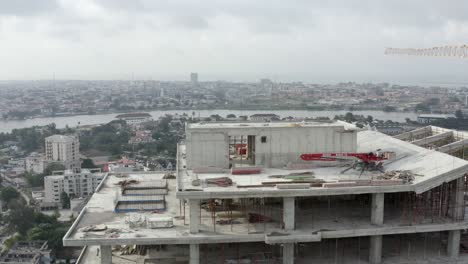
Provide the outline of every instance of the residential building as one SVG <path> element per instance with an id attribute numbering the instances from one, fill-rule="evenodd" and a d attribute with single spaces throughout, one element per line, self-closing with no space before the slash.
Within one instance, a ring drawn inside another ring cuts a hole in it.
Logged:
<path id="1" fill-rule="evenodd" d="M 148 113 L 129 113 L 125 114 L 121 114 L 116 116 L 117 119 L 125 121 L 128 125 L 137 125 L 141 123 L 150 121 L 152 120 L 152 116 Z"/>
<path id="2" fill-rule="evenodd" d="M 92 194 L 96 188 L 100 183 L 106 174 L 102 173 L 98 169 L 94 170 L 84 169 L 79 170 L 81 171 L 77 171 L 67 170 L 63 171 L 61 175 L 52 175 L 44 177 L 44 203 L 60 203 L 60 196 L 62 192 L 66 192 L 69 197 L 73 198 L 86 197 Z"/>
<path id="3" fill-rule="evenodd" d="M 109 264 L 120 259 L 118 250 L 111 250 L 114 245 L 154 245 L 157 249 L 137 258 L 148 263 L 244 263 L 281 263 L 285 264 L 326 263 L 468 263 L 468 255 L 459 249 L 462 231 L 468 228 L 468 221 L 465 217 L 465 195 L 467 183 L 468 161 L 389 136 L 376 131 L 358 129 L 350 124 L 342 122 L 311 121 L 306 122 L 232 123 L 189 123 L 186 128 L 186 140 L 178 145 L 176 177 L 163 173 L 135 173 L 108 175 L 63 239 L 65 246 L 88 246 L 81 263 L 94 263 Z M 98 225 L 108 229 L 95 230 Z M 132 255 L 124 255 L 127 262 Z M 374 163 L 364 157 L 379 161 Z M 244 149 L 238 152 L 237 145 Z"/>
<path id="4" fill-rule="evenodd" d="M 65 169 L 71 169 L 80 168 L 81 166 L 79 151 L 79 142 L 78 138 L 74 136 L 58 135 L 53 135 L 45 139 L 45 157 L 47 163 L 52 163 L 56 162 L 64 165 Z"/>
<path id="5" fill-rule="evenodd" d="M 131 144 L 150 143 L 155 141 L 156 140 L 152 138 L 152 134 L 150 130 L 138 130 L 136 131 L 135 132 L 135 136 L 133 136 L 130 138 L 128 143 Z"/>
<path id="6" fill-rule="evenodd" d="M 26 264 L 48 264 L 52 263 L 51 251 L 48 247 L 47 241 L 18 241 L 0 257 L 0 264 L 19 264 L 17 263 Z"/>
<path id="7" fill-rule="evenodd" d="M 46 166 L 46 160 L 44 154 L 34 152 L 25 158 L 25 167 L 26 171 L 29 171 L 38 174 L 43 173 Z"/>

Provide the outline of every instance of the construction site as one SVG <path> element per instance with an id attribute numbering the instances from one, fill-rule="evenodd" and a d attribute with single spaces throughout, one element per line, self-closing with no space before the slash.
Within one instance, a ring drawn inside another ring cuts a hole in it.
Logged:
<path id="1" fill-rule="evenodd" d="M 86 246 L 78 263 L 210 263 L 233 264 L 277 263 L 468 263 L 468 242 L 464 233 L 468 226 L 465 207 L 465 192 L 467 188 L 468 163 L 465 159 L 465 144 L 468 138 L 465 133 L 429 126 L 393 137 L 374 131 L 360 129 L 342 121 L 312 121 L 308 122 L 232 123 L 195 123 L 186 125 L 186 139 L 178 145 L 177 164 L 175 173 L 140 172 L 107 175 L 63 239 L 64 246 Z"/>

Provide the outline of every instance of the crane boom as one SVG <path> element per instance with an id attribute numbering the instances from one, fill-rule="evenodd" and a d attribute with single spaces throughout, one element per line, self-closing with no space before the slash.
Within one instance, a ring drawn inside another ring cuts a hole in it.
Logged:
<path id="1" fill-rule="evenodd" d="M 468 45 L 462 45 L 460 46 L 444 46 L 428 48 L 386 48 L 384 54 L 387 55 L 399 55 L 418 56 L 422 56 L 445 57 L 451 57 L 468 58 Z"/>

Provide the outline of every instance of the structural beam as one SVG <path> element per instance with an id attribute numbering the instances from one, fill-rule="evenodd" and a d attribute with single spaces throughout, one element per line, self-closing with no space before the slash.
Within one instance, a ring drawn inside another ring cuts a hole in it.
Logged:
<path id="1" fill-rule="evenodd" d="M 200 245 L 198 244 L 190 244 L 190 246 L 189 244 L 190 250 L 189 255 L 190 253 L 189 260 L 189 264 L 199 264 L 200 262 Z"/>
<path id="2" fill-rule="evenodd" d="M 452 230 L 454 231 L 449 231 L 449 234 L 447 244 L 447 253 L 450 258 L 454 258 L 454 259 L 458 258 L 460 249 L 460 241 L 461 231 L 459 230 Z"/>
<path id="3" fill-rule="evenodd" d="M 443 140 L 453 138 L 454 134 L 453 131 L 448 131 L 450 132 L 446 132 L 427 137 L 411 142 L 412 144 L 420 146 L 423 146 L 437 142 L 441 140 Z"/>
<path id="4" fill-rule="evenodd" d="M 196 199 L 190 199 L 189 202 L 189 206 L 190 216 L 189 214 L 190 220 L 189 224 L 190 226 L 190 233 L 194 234 L 199 232 L 200 220 L 200 200 Z"/>
<path id="5" fill-rule="evenodd" d="M 451 153 L 462 150 L 466 147 L 468 147 L 468 139 L 464 139 L 464 140 L 457 141 L 443 146 L 437 148 L 436 150 L 445 153 Z"/>
<path id="6" fill-rule="evenodd" d="M 371 214 L 371 224 L 376 225 L 382 226 L 384 222 L 384 193 L 376 193 L 372 195 Z M 370 239 L 369 262 L 372 264 L 380 264 L 382 261 L 382 242 L 383 236 L 381 235 L 370 236 Z"/>
<path id="7" fill-rule="evenodd" d="M 101 264 L 112 264 L 112 247 L 108 245 L 101 245 L 100 248 L 100 252 Z"/>
<path id="8" fill-rule="evenodd" d="M 421 135 L 430 134 L 432 130 L 431 126 L 428 126 L 420 128 L 407 132 L 394 136 L 394 138 L 407 141 L 412 139 Z"/>

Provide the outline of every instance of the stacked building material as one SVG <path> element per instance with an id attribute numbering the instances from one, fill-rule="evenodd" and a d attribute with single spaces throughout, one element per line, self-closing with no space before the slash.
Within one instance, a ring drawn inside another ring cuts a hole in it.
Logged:
<path id="1" fill-rule="evenodd" d="M 232 168 L 231 170 L 231 174 L 234 175 L 242 175 L 257 174 L 261 173 L 262 169 L 261 167 L 240 167 L 236 168 Z"/>

